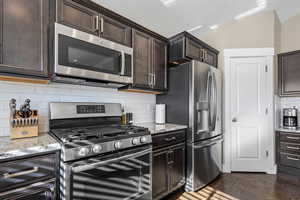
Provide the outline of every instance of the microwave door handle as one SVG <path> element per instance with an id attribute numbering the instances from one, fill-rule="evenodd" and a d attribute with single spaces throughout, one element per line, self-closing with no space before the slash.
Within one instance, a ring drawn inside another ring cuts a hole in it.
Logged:
<path id="1" fill-rule="evenodd" d="M 77 167 L 72 168 L 72 171 L 76 173 L 76 172 L 80 172 L 89 170 L 97 168 L 101 166 L 103 166 L 111 163 L 118 162 L 123 160 L 140 156 L 153 152 L 152 151 L 151 149 L 148 149 L 146 150 L 132 154 L 127 155 L 117 158 L 107 160 L 93 163 L 85 165 L 75 166 Z"/>
<path id="2" fill-rule="evenodd" d="M 125 75 L 125 52 L 123 51 L 121 51 L 121 66 L 120 75 L 123 76 Z"/>

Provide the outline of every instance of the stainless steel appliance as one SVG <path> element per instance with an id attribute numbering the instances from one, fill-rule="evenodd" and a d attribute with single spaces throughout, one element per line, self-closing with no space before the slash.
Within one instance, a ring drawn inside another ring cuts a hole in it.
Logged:
<path id="1" fill-rule="evenodd" d="M 216 178 L 220 174 L 222 166 L 222 143 L 223 139 L 222 124 L 222 75 L 219 70 L 204 63 L 196 61 L 188 62 L 169 69 L 169 90 L 168 94 L 157 96 L 157 103 L 162 103 L 167 105 L 167 122 L 188 125 L 188 129 L 187 138 L 188 142 L 187 147 L 187 178 L 186 191 L 194 191 L 204 186 Z"/>
<path id="2" fill-rule="evenodd" d="M 96 85 L 96 81 L 112 82 L 114 83 L 129 84 L 133 82 L 132 69 L 133 71 L 133 49 L 129 47 L 107 40 L 103 38 L 68 27 L 61 24 L 55 23 L 55 63 L 53 81 L 70 82 L 81 84 L 92 84 Z"/>
<path id="3" fill-rule="evenodd" d="M 151 179 L 152 159 L 152 141 L 150 133 L 146 128 L 129 125 L 121 125 L 121 104 L 91 103 L 50 103 L 50 134 L 59 141 L 62 147 L 61 155 L 60 184 L 60 195 L 61 199 L 72 200 L 70 199 L 83 200 L 101 199 L 110 200 L 126 200 L 130 199 L 135 200 L 140 199 L 142 200 L 151 199 L 151 189 L 152 183 Z"/>
<path id="4" fill-rule="evenodd" d="M 297 118 L 298 111 L 296 107 L 295 106 L 292 108 L 284 108 L 283 111 L 283 127 L 288 128 L 297 128 L 298 124 L 298 116 Z"/>

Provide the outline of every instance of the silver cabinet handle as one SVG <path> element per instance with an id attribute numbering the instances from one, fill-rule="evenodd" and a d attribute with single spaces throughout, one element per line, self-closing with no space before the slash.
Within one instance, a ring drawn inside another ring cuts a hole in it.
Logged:
<path id="1" fill-rule="evenodd" d="M 104 20 L 102 16 L 100 19 L 100 27 L 101 25 L 100 29 L 101 28 L 100 32 L 103 33 L 104 31 Z"/>
<path id="2" fill-rule="evenodd" d="M 154 87 L 156 84 L 156 74 L 153 74 L 154 78 Z"/>
<path id="3" fill-rule="evenodd" d="M 176 140 L 176 137 L 172 137 L 170 138 L 165 138 L 164 140 L 168 142 L 175 140 Z"/>
<path id="4" fill-rule="evenodd" d="M 287 139 L 298 140 L 300 139 L 299 137 L 295 137 L 287 136 Z"/>
<path id="5" fill-rule="evenodd" d="M 39 169 L 39 167 L 33 167 L 32 169 L 28 170 L 15 173 L 7 173 L 3 174 L 3 178 L 5 179 L 14 178 L 16 177 L 25 175 L 37 172 Z"/>
<path id="6" fill-rule="evenodd" d="M 287 149 L 300 150 L 300 148 L 298 147 L 294 147 L 288 146 L 286 147 Z"/>
<path id="7" fill-rule="evenodd" d="M 299 161 L 299 159 L 298 158 L 294 158 L 287 156 L 287 159 L 295 161 Z"/>
<path id="8" fill-rule="evenodd" d="M 237 118 L 233 118 L 232 121 L 233 122 L 237 122 Z"/>
<path id="9" fill-rule="evenodd" d="M 99 16 L 97 16 L 99 15 L 95 16 L 95 31 L 99 31 Z"/>

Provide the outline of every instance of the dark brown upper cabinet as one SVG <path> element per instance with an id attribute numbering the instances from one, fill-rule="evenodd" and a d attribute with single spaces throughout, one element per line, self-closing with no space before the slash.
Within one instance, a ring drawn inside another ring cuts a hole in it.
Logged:
<path id="1" fill-rule="evenodd" d="M 108 17 L 101 15 L 100 18 L 100 36 L 103 38 L 122 44 L 128 46 L 132 46 L 132 28 L 118 21 Z"/>
<path id="2" fill-rule="evenodd" d="M 74 28 L 85 32 L 90 33 L 115 42 L 128 46 L 132 45 L 131 37 L 132 37 L 131 31 L 131 27 L 126 25 L 118 20 L 104 15 L 100 12 L 96 10 L 98 8 L 92 9 L 86 6 L 84 2 L 78 4 L 78 1 L 70 0 L 58 0 L 58 16 L 57 18 L 58 22 Z"/>
<path id="3" fill-rule="evenodd" d="M 133 60 L 134 66 L 134 82 L 133 86 L 142 89 L 165 90 L 167 89 L 166 81 L 167 71 L 167 43 L 154 38 L 147 34 L 133 29 L 133 42 L 134 56 Z"/>
<path id="4" fill-rule="evenodd" d="M 0 72 L 4 73 L 26 75 L 44 77 L 48 77 L 48 29 L 50 21 L 49 20 L 50 0 L 0 0 Z"/>
<path id="5" fill-rule="evenodd" d="M 167 43 L 156 39 L 154 39 L 152 40 L 153 50 L 153 62 L 154 82 L 154 89 L 161 90 L 167 90 Z"/>
<path id="6" fill-rule="evenodd" d="M 278 55 L 278 62 L 279 87 L 279 91 L 281 96 L 300 96 L 300 49 L 299 51 L 295 51 L 281 54 Z"/>
<path id="7" fill-rule="evenodd" d="M 57 7 L 58 8 L 57 13 L 57 18 L 58 22 L 72 27 L 76 29 L 96 35 L 99 35 L 100 28 L 99 23 L 99 13 L 80 4 L 75 2 L 72 0 L 58 0 Z"/>
<path id="8" fill-rule="evenodd" d="M 279 65 L 278 63 L 279 70 L 278 68 L 279 82 L 279 92 L 281 96 L 300 96 L 300 49 L 299 51 L 295 51 L 281 54 L 278 55 L 278 59 Z"/>
<path id="9" fill-rule="evenodd" d="M 186 57 L 188 57 L 188 58 L 197 60 L 202 61 L 203 57 L 203 50 L 202 50 L 203 48 L 198 44 L 192 40 L 188 38 L 186 38 Z"/>
<path id="10" fill-rule="evenodd" d="M 175 65 L 191 61 L 192 60 L 197 60 L 201 62 L 204 62 L 215 67 L 217 67 L 218 63 L 218 54 L 219 52 L 194 36 L 187 32 L 183 32 L 170 38 L 169 39 L 169 57 L 168 59 L 169 63 Z"/>
<path id="11" fill-rule="evenodd" d="M 152 75 L 151 77 L 152 57 L 152 37 L 145 33 L 135 30 L 133 30 L 133 54 L 134 52 L 133 61 L 133 68 L 134 68 L 133 72 L 134 84 L 132 84 L 136 87 L 143 88 L 147 89 L 151 87 L 151 81 Z"/>

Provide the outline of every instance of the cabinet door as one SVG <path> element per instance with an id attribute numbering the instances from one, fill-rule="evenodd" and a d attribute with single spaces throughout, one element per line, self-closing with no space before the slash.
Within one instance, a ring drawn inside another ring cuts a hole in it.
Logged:
<path id="1" fill-rule="evenodd" d="M 300 96 L 300 78 L 299 80 L 300 74 L 300 51 L 296 51 L 298 52 L 293 52 L 282 55 L 279 56 L 279 82 L 281 91 L 281 95 L 286 96 Z"/>
<path id="2" fill-rule="evenodd" d="M 153 199 L 159 199 L 159 197 L 167 193 L 168 191 L 168 151 L 157 151 L 153 153 L 153 160 L 152 179 L 152 191 Z"/>
<path id="3" fill-rule="evenodd" d="M 150 72 L 152 64 L 151 62 L 152 58 L 152 49 L 151 44 L 152 40 L 151 36 L 136 30 L 133 30 L 133 48 L 134 54 L 133 59 L 134 71 L 133 76 L 134 74 L 134 81 L 133 85 L 137 87 L 146 88 L 150 88 Z"/>
<path id="4" fill-rule="evenodd" d="M 190 57 L 188 58 L 193 59 L 200 61 L 202 61 L 202 51 L 203 53 L 201 46 L 197 44 L 197 43 L 192 40 L 188 38 L 186 38 L 186 57 Z"/>
<path id="5" fill-rule="evenodd" d="M 206 58 L 205 61 L 206 63 L 212 66 L 218 67 L 217 66 L 217 56 L 214 52 L 207 50 L 205 50 L 206 55 L 205 58 Z"/>
<path id="6" fill-rule="evenodd" d="M 155 76 L 154 83 L 154 88 L 157 89 L 162 90 L 166 90 L 167 88 L 167 44 L 164 42 L 154 39 L 153 42 L 153 67 Z"/>
<path id="7" fill-rule="evenodd" d="M 131 27 L 125 25 L 111 18 L 110 18 L 103 15 L 101 16 L 100 17 L 100 36 L 106 39 L 122 44 L 128 46 L 132 46 L 132 32 Z"/>
<path id="8" fill-rule="evenodd" d="M 169 159 L 170 165 L 169 164 L 170 175 L 170 180 L 169 189 L 171 190 L 179 186 L 182 186 L 185 182 L 185 146 L 183 145 L 176 147 L 169 152 L 168 157 L 169 155 Z M 173 161 L 170 162 L 170 159 L 171 160 Z"/>
<path id="9" fill-rule="evenodd" d="M 2 45 L 0 45 L 1 49 L 0 71 L 3 72 L 20 74 L 25 75 L 44 76 L 48 76 L 48 39 L 49 11 L 49 0 L 0 0 L 0 21 L 1 19 L 0 26 L 1 38 Z"/>
<path id="10" fill-rule="evenodd" d="M 86 32 L 93 34 L 98 35 L 100 30 L 99 23 L 98 18 L 99 20 L 99 14 L 95 11 L 83 6 L 83 5 L 77 3 L 72 0 L 58 0 L 58 22 Z"/>

